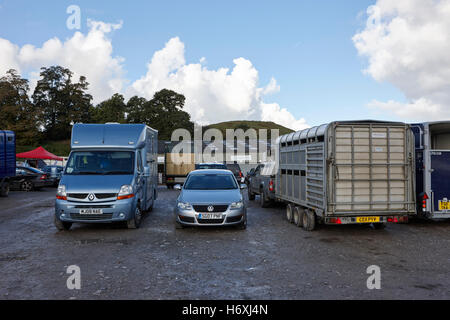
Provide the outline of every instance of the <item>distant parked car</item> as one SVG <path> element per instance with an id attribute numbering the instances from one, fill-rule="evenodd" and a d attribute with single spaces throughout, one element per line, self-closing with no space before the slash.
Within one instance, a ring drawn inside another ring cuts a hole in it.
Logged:
<path id="1" fill-rule="evenodd" d="M 201 163 L 195 165 L 195 170 L 206 169 L 223 169 L 227 170 L 228 169 L 226 165 L 222 163 Z"/>
<path id="2" fill-rule="evenodd" d="M 226 165 L 228 170 L 232 171 L 234 175 L 239 183 L 244 183 L 245 179 L 241 170 L 240 165 L 236 163 L 237 164 L 228 164 Z"/>
<path id="3" fill-rule="evenodd" d="M 53 186 L 58 186 L 59 182 L 61 178 L 64 168 L 63 166 L 55 165 L 48 165 L 42 168 L 43 173 L 44 172 L 48 175 L 51 180 L 53 180 Z"/>
<path id="4" fill-rule="evenodd" d="M 11 188 L 13 189 L 25 191 L 30 191 L 44 187 L 48 187 L 53 185 L 53 180 L 48 177 L 46 173 L 38 169 L 30 167 L 18 166 L 16 169 L 16 176 L 13 180 L 11 184 Z"/>
<path id="5" fill-rule="evenodd" d="M 175 189 L 181 190 L 175 208 L 176 224 L 176 228 L 182 228 L 185 226 L 215 226 L 234 225 L 242 229 L 246 229 L 247 221 L 246 204 L 240 189 L 247 186 L 240 185 L 229 170 L 207 169 L 209 170 L 194 170 L 188 176 L 183 186 L 176 184 Z"/>

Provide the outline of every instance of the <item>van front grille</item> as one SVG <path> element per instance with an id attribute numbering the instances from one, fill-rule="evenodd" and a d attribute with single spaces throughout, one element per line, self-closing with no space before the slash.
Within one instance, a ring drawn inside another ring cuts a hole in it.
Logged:
<path id="1" fill-rule="evenodd" d="M 111 219 L 113 214 L 112 213 L 108 214 L 101 214 L 93 215 L 79 214 L 71 213 L 70 215 L 72 219 L 77 220 L 83 220 L 87 221 L 87 220 L 91 221 L 98 220 L 107 220 Z"/>

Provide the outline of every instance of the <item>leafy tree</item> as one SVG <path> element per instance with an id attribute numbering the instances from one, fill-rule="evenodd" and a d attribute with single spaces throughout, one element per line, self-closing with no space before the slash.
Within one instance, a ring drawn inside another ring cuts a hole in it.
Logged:
<path id="1" fill-rule="evenodd" d="M 39 124 L 44 130 L 45 138 L 53 140 L 69 139 L 71 135 L 71 124 L 78 122 L 87 122 L 91 119 L 89 113 L 91 104 L 92 96 L 87 92 L 89 84 L 84 76 L 80 77 L 77 83 L 72 82 L 73 73 L 69 69 L 59 66 L 52 66 L 47 68 L 43 67 L 40 74 L 41 78 L 37 83 L 37 85 L 32 96 L 39 120 Z"/>
<path id="2" fill-rule="evenodd" d="M 154 94 L 156 95 L 150 100 L 146 102 L 144 98 L 134 97 L 128 102 L 129 112 L 128 123 L 144 123 L 159 131 L 159 139 L 164 140 L 170 140 L 173 130 L 180 128 L 184 128 L 193 133 L 193 122 L 190 121 L 190 114 L 181 109 L 183 109 L 185 102 L 185 96 L 172 90 L 164 89 Z"/>
<path id="3" fill-rule="evenodd" d="M 37 128 L 37 119 L 36 119 L 33 106 L 28 96 L 29 87 L 28 80 L 22 78 L 14 68 L 6 72 L 6 75 L 0 78 L 0 128 L 4 130 L 13 130 L 16 134 L 16 139 L 18 144 L 35 144 L 39 139 L 39 132 Z"/>
<path id="4" fill-rule="evenodd" d="M 95 123 L 103 123 L 112 122 L 125 123 L 125 119 L 126 105 L 124 101 L 124 97 L 120 94 L 116 93 L 111 98 L 100 103 L 95 108 L 91 108 L 91 120 Z"/>

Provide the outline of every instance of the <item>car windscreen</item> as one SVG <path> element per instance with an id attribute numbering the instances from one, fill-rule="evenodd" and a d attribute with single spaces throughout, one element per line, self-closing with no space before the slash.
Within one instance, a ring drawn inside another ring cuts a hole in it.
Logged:
<path id="1" fill-rule="evenodd" d="M 190 175 L 185 183 L 183 188 L 187 190 L 223 190 L 238 189 L 238 186 L 236 182 L 234 177 L 230 174 L 196 174 L 194 175 Z"/>
<path id="2" fill-rule="evenodd" d="M 134 152 L 126 151 L 76 151 L 71 153 L 71 154 L 66 167 L 65 174 L 72 175 L 84 175 L 89 174 L 94 175 L 121 174 L 126 175 L 134 173 Z"/>

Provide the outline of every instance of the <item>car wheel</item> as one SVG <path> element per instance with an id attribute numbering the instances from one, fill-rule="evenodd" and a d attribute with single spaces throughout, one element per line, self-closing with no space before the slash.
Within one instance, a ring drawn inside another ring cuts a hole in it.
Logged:
<path id="1" fill-rule="evenodd" d="M 293 221 L 293 206 L 290 204 L 289 203 L 286 207 L 286 217 L 288 221 L 292 223 Z"/>
<path id="2" fill-rule="evenodd" d="M 138 205 L 136 208 L 133 218 L 127 221 L 127 225 L 128 229 L 135 229 L 139 228 L 142 220 L 142 213 Z"/>
<path id="3" fill-rule="evenodd" d="M 263 208 L 267 208 L 269 206 L 270 202 L 271 201 L 267 200 L 267 196 L 265 194 L 264 190 L 261 190 L 260 197 L 260 206 Z"/>
<path id="4" fill-rule="evenodd" d="M 315 228 L 316 223 L 315 214 L 313 211 L 309 210 L 305 210 L 304 214 L 303 215 L 303 229 L 307 231 L 313 231 Z"/>
<path id="5" fill-rule="evenodd" d="M 175 222 L 175 228 L 178 229 L 184 229 L 184 224 L 183 226 L 180 222 L 176 221 Z"/>
<path id="6" fill-rule="evenodd" d="M 377 230 L 381 230 L 386 228 L 387 224 L 385 223 L 373 223 L 373 228 Z"/>
<path id="7" fill-rule="evenodd" d="M 27 180 L 21 183 L 21 190 L 24 191 L 28 192 L 33 190 L 33 183 L 31 181 Z"/>
<path id="8" fill-rule="evenodd" d="M 56 215 L 55 214 L 54 220 L 54 224 L 56 228 L 60 231 L 70 230 L 72 223 L 70 222 L 64 222 L 60 220 L 60 219 L 56 217 Z"/>
<path id="9" fill-rule="evenodd" d="M 253 201 L 254 199 L 255 201 L 255 195 L 250 189 L 250 185 L 248 188 L 248 196 L 249 200 Z"/>
<path id="10" fill-rule="evenodd" d="M 302 227 L 303 225 L 304 209 L 298 206 L 294 208 L 294 224 L 298 227 Z"/>
<path id="11" fill-rule="evenodd" d="M 3 197 L 7 197 L 9 194 L 10 188 L 9 183 L 4 183 L 0 190 L 0 196 Z"/>
<path id="12" fill-rule="evenodd" d="M 240 230 L 245 230 L 247 227 L 247 218 L 245 218 L 243 222 L 242 222 L 236 227 Z"/>

